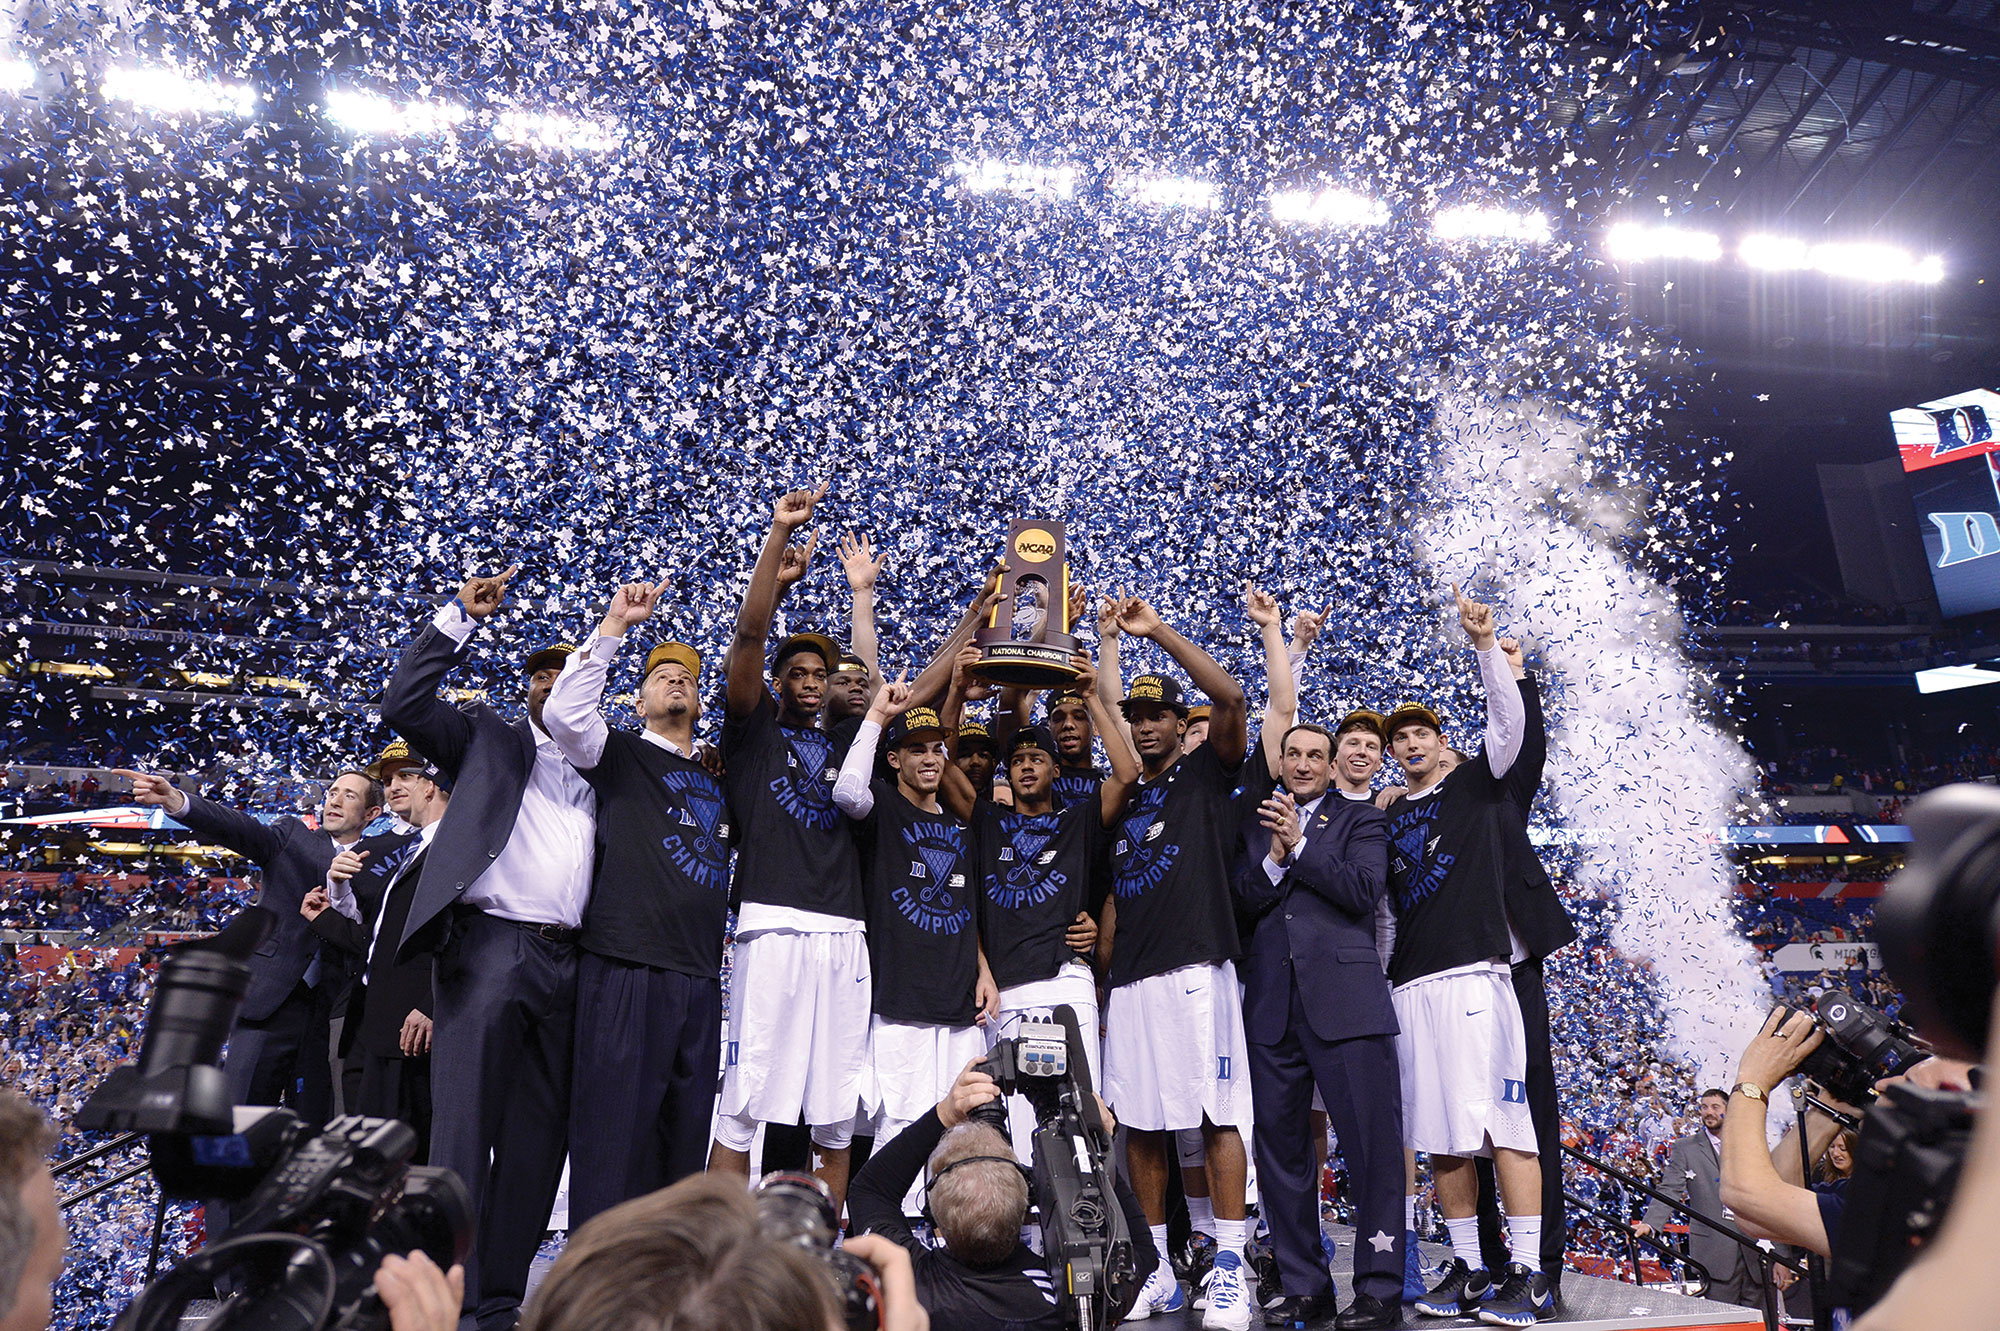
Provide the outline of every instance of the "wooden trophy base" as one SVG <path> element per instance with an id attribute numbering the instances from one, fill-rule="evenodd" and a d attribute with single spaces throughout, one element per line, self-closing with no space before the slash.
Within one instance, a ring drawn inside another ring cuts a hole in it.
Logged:
<path id="1" fill-rule="evenodd" d="M 1012 640 L 1003 629 L 981 631 L 976 640 L 982 650 L 980 659 L 970 672 L 976 678 L 999 685 L 1039 689 L 1064 689 L 1074 685 L 1079 673 L 1071 659 L 1082 644 L 1071 635 L 1052 632 L 1046 633 L 1047 642 L 1024 642 Z"/>

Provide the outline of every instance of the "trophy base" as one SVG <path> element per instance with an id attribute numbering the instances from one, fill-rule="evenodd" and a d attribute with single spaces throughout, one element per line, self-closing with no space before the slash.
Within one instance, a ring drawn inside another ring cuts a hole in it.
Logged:
<path id="1" fill-rule="evenodd" d="M 1074 685 L 1079 673 L 1071 659 L 1079 644 L 1077 639 L 1065 634 L 1049 633 L 1050 642 L 1019 642 L 1004 638 L 981 642 L 982 656 L 969 672 L 976 678 L 999 685 L 1040 689 L 1061 689 Z"/>

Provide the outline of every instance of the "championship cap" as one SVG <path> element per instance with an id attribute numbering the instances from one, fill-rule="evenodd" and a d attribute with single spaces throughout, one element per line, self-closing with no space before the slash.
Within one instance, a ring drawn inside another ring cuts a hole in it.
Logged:
<path id="1" fill-rule="evenodd" d="M 406 741 L 398 739 L 389 743 L 378 757 L 366 770 L 369 776 L 378 781 L 386 782 L 399 770 L 410 767 L 447 791 L 450 787 L 450 780 L 433 761 L 412 749 Z"/>
<path id="2" fill-rule="evenodd" d="M 670 663 L 678 663 L 699 681 L 702 662 L 699 651 L 686 644 L 670 641 L 660 643 L 651 649 L 646 658 L 642 681 L 650 676 L 658 666 Z"/>
<path id="3" fill-rule="evenodd" d="M 962 724 L 958 731 L 958 747 L 960 752 L 964 752 L 968 747 L 983 747 L 989 750 L 998 750 L 989 728 L 983 723 L 974 721 Z"/>
<path id="4" fill-rule="evenodd" d="M 1007 762 L 1010 766 L 1013 759 L 1021 750 L 1036 749 L 1045 752 L 1053 763 L 1060 764 L 1060 758 L 1053 735 L 1045 725 L 1033 724 L 1020 727 L 1010 736 L 1006 753 Z"/>
<path id="5" fill-rule="evenodd" d="M 772 673 L 774 677 L 782 672 L 785 664 L 791 656 L 804 652 L 819 656 L 826 667 L 831 670 L 839 665 L 841 654 L 831 639 L 822 634 L 807 632 L 791 634 L 779 643 L 773 662 Z"/>
<path id="6" fill-rule="evenodd" d="M 524 674 L 531 676 L 547 669 L 561 669 L 568 658 L 576 649 L 574 644 L 558 643 L 533 652 L 526 657 L 523 667 Z"/>
<path id="7" fill-rule="evenodd" d="M 1155 704 L 1169 708 L 1185 718 L 1189 716 L 1190 709 L 1184 701 L 1180 682 L 1173 677 L 1155 674 L 1139 675 L 1133 682 L 1128 696 L 1119 703 L 1120 711 L 1129 719 L 1136 704 Z"/>
<path id="8" fill-rule="evenodd" d="M 1345 715 L 1338 724 L 1334 733 L 1336 738 L 1351 730 L 1365 731 L 1373 734 L 1386 745 L 1388 732 L 1386 719 L 1379 713 L 1367 708 L 1358 708 Z"/>
<path id="9" fill-rule="evenodd" d="M 838 663 L 835 669 L 836 673 L 857 673 L 865 676 L 870 673 L 867 663 L 850 650 L 841 650 Z"/>
<path id="10" fill-rule="evenodd" d="M 1210 704 L 1200 704 L 1189 709 L 1187 718 L 1190 723 L 1210 720 L 1212 709 Z"/>
<path id="11" fill-rule="evenodd" d="M 1386 737 L 1392 738 L 1400 728 L 1418 723 L 1442 734 L 1442 724 L 1438 715 L 1433 709 L 1418 703 L 1406 702 L 1397 706 L 1388 716 L 1382 726 Z"/>
<path id="12" fill-rule="evenodd" d="M 945 737 L 947 731 L 935 709 L 924 706 L 915 706 L 906 710 L 892 721 L 885 731 L 885 750 L 899 749 L 906 743 Z"/>

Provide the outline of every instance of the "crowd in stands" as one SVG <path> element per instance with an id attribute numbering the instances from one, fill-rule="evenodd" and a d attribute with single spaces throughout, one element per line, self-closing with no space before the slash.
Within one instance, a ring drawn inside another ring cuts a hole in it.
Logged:
<path id="1" fill-rule="evenodd" d="M 1834 746 L 1792 749 L 1783 759 L 1766 759 L 1762 765 L 1762 786 L 1768 796 L 1804 794 L 1859 794 L 1877 796 L 1875 821 L 1900 821 L 1901 808 L 1907 797 L 1947 783 L 2000 779 L 2000 747 L 1969 733 L 1953 742 L 1924 749 L 1905 748 L 1900 761 L 1863 759 Z M 1828 821 L 1827 814 L 1806 814 L 1800 821 Z"/>
<path id="2" fill-rule="evenodd" d="M 106 944 L 128 943 L 150 934 L 206 933 L 219 927 L 249 899 L 253 885 L 243 879 L 207 872 L 176 872 L 156 877 L 144 874 L 92 873 L 69 870 L 22 872 L 0 875 L 0 929 L 22 931 L 23 941 L 33 943 L 35 934 L 86 930 Z"/>
<path id="3" fill-rule="evenodd" d="M 61 1133 L 54 1162 L 66 1161 L 103 1140 L 103 1135 L 80 1133 L 72 1120 L 88 1095 L 112 1066 L 135 1056 L 158 960 L 152 953 L 119 965 L 104 953 L 87 965 L 70 962 L 50 971 L 24 968 L 11 946 L 0 950 L 0 1082 L 18 1088 L 45 1108 Z M 68 1263 L 57 1292 L 57 1329 L 108 1327 L 113 1317 L 144 1284 L 158 1193 L 143 1177 L 120 1185 L 64 1210 L 72 1238 Z M 162 1270 L 180 1260 L 199 1240 L 199 1226 L 192 1205 L 172 1204 L 167 1207 L 160 1257 Z M 118 1152 L 85 1165 L 59 1180 L 59 1195 L 69 1197 L 131 1165 L 131 1152 Z"/>

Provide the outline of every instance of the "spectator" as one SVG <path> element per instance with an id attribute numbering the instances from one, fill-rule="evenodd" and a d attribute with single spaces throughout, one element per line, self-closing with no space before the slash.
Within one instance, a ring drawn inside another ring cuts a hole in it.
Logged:
<path id="1" fill-rule="evenodd" d="M 62 1273 L 69 1238 L 57 1201 L 54 1182 L 43 1159 L 56 1138 L 40 1111 L 20 1094 L 0 1088 L 0 1331 L 40 1331 L 49 1324 L 53 1303 L 53 1286 Z"/>

